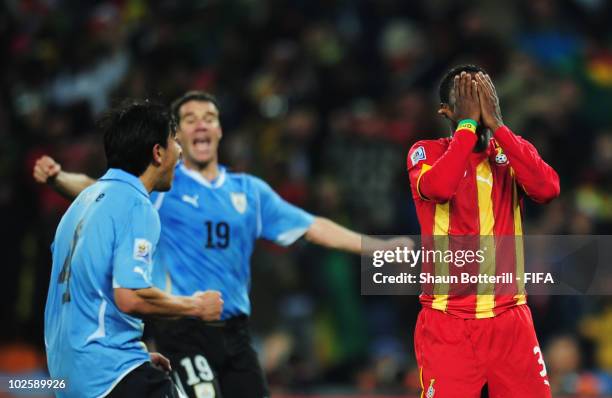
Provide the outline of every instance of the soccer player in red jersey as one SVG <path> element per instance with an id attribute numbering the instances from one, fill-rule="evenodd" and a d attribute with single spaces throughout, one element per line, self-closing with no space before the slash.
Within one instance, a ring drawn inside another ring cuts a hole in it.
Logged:
<path id="1" fill-rule="evenodd" d="M 547 203 L 559 195 L 559 178 L 556 172 L 542 160 L 534 146 L 504 125 L 495 88 L 490 78 L 482 68 L 472 65 L 461 65 L 449 71 L 440 84 L 441 105 L 438 113 L 448 119 L 454 132 L 451 138 L 419 141 L 412 146 L 407 157 L 407 167 L 423 239 L 432 238 L 437 249 L 452 249 L 462 245 L 483 248 L 483 242 L 490 242 L 485 262 L 475 267 L 491 275 L 501 275 L 507 271 L 519 276 L 523 272 L 522 231 L 522 198 L 526 196 L 538 203 Z M 470 294 L 460 293 L 457 286 L 424 286 L 420 299 L 423 307 L 419 315 L 415 332 L 415 350 L 421 378 L 422 398 L 479 398 L 485 383 L 491 398 L 545 398 L 551 396 L 546 370 L 522 285 L 511 284 L 501 287 L 496 285 L 489 288 L 473 287 Z M 423 270 L 438 275 L 458 273 L 453 264 L 423 262 Z"/>

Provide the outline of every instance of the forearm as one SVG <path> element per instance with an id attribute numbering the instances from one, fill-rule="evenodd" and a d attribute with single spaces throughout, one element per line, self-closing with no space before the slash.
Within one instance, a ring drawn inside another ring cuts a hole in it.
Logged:
<path id="1" fill-rule="evenodd" d="M 180 317 L 197 316 L 197 308 L 195 301 L 192 297 L 176 296 L 168 294 L 156 288 L 150 288 L 134 290 L 119 288 L 115 289 L 115 296 L 121 310 L 132 315 L 143 317 Z"/>
<path id="2" fill-rule="evenodd" d="M 328 219 L 320 217 L 316 217 L 313 223 L 304 236 L 309 242 L 330 248 L 357 254 L 361 254 L 362 242 L 362 235 L 340 225 Z"/>
<path id="3" fill-rule="evenodd" d="M 84 174 L 76 173 L 72 173 L 61 171 L 57 176 L 49 180 L 49 185 L 60 194 L 70 199 L 74 199 L 82 191 L 86 188 L 95 183 L 95 180 Z"/>
<path id="4" fill-rule="evenodd" d="M 460 130 L 455 133 L 447 151 L 428 168 L 424 165 L 420 176 L 417 181 L 417 188 L 422 197 L 437 202 L 446 202 L 454 195 L 461 179 L 464 175 L 469 159 L 477 140 L 477 135 L 467 130 Z"/>
<path id="5" fill-rule="evenodd" d="M 546 203 L 558 196 L 560 191 L 559 177 L 555 170 L 544 161 L 539 155 L 535 147 L 527 141 L 516 135 L 506 126 L 503 126 L 494 131 L 494 137 L 503 150 L 508 159 L 510 165 L 514 171 L 516 179 L 527 195 L 535 201 L 541 203 Z"/>

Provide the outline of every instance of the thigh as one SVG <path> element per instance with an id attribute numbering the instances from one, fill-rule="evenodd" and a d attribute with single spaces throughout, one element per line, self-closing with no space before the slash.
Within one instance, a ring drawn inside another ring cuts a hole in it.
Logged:
<path id="1" fill-rule="evenodd" d="M 234 332 L 229 332 L 227 337 L 229 346 L 232 347 L 231 352 L 231 356 L 221 375 L 220 379 L 222 392 L 224 397 L 264 398 L 270 395 L 263 370 L 260 365 L 257 354 L 252 345 L 249 331 L 247 326 L 245 326 Z"/>
<path id="2" fill-rule="evenodd" d="M 219 382 L 218 374 L 210 365 L 206 357 L 201 350 L 195 349 L 191 351 L 165 353 L 172 363 L 172 377 L 178 388 L 190 398 L 222 398 Z"/>
<path id="3" fill-rule="evenodd" d="M 179 398 L 181 397 L 168 375 L 163 371 L 155 368 L 148 362 L 135 369 L 123 378 L 111 392 L 107 396 L 107 398 Z"/>
<path id="4" fill-rule="evenodd" d="M 543 357 L 535 332 L 530 311 L 527 305 L 521 305 L 507 311 L 499 316 L 495 321 L 495 327 L 493 331 L 495 338 L 490 357 L 492 360 L 488 367 L 488 382 L 490 398 L 548 398 L 552 396 Z"/>
<path id="5" fill-rule="evenodd" d="M 223 365 L 225 354 L 225 348 L 221 331 L 217 328 L 205 325 L 193 320 L 170 322 L 156 322 L 153 334 L 159 352 L 168 357 L 172 367 L 172 377 L 178 388 L 190 398 L 210 398 L 221 397 L 221 391 L 219 385 L 219 370 Z"/>
<path id="6" fill-rule="evenodd" d="M 419 314 L 415 332 L 415 351 L 420 373 L 420 380 L 423 397 L 470 398 L 480 398 L 482 389 L 485 383 L 484 366 L 476 359 L 465 323 L 466 321 L 433 309 L 423 308 Z"/>

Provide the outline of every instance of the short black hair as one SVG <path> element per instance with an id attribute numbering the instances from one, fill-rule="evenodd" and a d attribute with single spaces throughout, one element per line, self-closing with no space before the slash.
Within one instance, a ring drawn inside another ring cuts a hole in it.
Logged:
<path id="1" fill-rule="evenodd" d="M 166 106 L 146 100 L 144 101 L 126 100 L 119 106 L 106 113 L 97 124 L 104 135 L 104 147 L 108 167 L 121 169 L 136 176 L 142 175 L 153 159 L 153 147 L 157 144 L 163 147 L 167 147 L 168 138 L 176 134 L 176 123 L 168 111 Z"/>
<path id="2" fill-rule="evenodd" d="M 173 101 L 171 105 L 171 111 L 173 116 L 177 122 L 180 122 L 180 116 L 179 112 L 182 105 L 192 100 L 206 102 L 210 102 L 214 104 L 218 112 L 220 112 L 218 101 L 215 96 L 205 91 L 194 90 L 187 92 L 180 97 Z"/>
<path id="3" fill-rule="evenodd" d="M 482 72 L 486 74 L 486 71 L 482 67 L 472 64 L 463 64 L 454 67 L 447 72 L 442 78 L 440 82 L 439 89 L 439 95 L 441 103 L 449 104 L 450 91 L 453 85 L 453 80 L 455 76 L 460 74 L 465 71 L 465 72 L 472 73 Z"/>

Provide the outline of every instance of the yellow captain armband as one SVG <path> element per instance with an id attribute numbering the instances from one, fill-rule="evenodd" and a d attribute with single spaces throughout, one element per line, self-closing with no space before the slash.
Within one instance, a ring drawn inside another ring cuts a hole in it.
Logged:
<path id="1" fill-rule="evenodd" d="M 458 124 L 456 131 L 466 129 L 470 131 L 475 134 L 476 133 L 477 123 L 475 120 L 471 119 L 462 119 Z"/>

